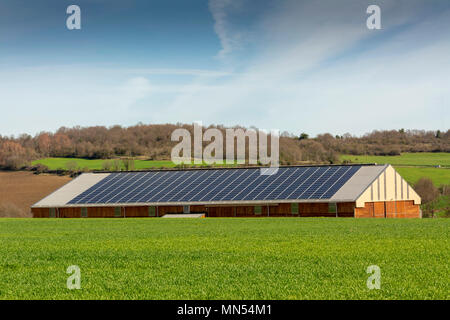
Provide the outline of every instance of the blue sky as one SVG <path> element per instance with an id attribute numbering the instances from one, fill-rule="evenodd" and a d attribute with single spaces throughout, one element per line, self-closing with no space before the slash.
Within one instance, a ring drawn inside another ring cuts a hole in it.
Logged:
<path id="1" fill-rule="evenodd" d="M 53 130 L 61 126 L 119 125 L 133 125 L 137 123 L 189 123 L 200 120 L 205 124 L 241 125 L 299 133 L 307 132 L 313 135 L 324 132 L 362 134 L 377 129 L 410 129 L 445 130 L 449 129 L 450 89 L 450 2 L 446 0 L 319 0 L 315 1 L 287 0 L 168 0 L 162 1 L 66 0 L 1 0 L 0 8 L 0 134 L 5 135 Z M 366 9 L 371 3 L 381 6 L 382 30 L 368 30 L 366 26 Z M 66 27 L 66 9 L 71 3 L 81 7 L 82 29 L 69 31 Z"/>

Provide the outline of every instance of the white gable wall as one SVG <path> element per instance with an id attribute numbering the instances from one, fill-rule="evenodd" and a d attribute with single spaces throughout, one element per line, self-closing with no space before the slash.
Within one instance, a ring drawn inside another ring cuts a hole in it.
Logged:
<path id="1" fill-rule="evenodd" d="M 415 204 L 421 204 L 421 198 L 414 190 L 399 174 L 390 164 L 386 168 L 370 186 L 356 199 L 356 207 L 364 207 L 366 202 L 391 201 L 413 200 Z"/>

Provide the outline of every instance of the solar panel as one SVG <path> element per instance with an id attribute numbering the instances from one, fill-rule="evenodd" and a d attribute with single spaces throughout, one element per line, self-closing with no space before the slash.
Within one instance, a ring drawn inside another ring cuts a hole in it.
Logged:
<path id="1" fill-rule="evenodd" d="M 219 184 L 219 182 L 227 176 L 229 176 L 227 170 L 215 170 L 210 174 L 208 174 L 203 183 L 198 183 L 194 186 L 186 189 L 181 193 L 176 195 L 176 198 L 182 201 L 199 201 L 201 197 L 206 196 L 207 192 Z M 175 198 L 174 196 L 171 200 Z"/>
<path id="2" fill-rule="evenodd" d="M 214 169 L 208 170 L 184 170 L 144 172 L 113 173 L 70 201 L 69 204 L 112 204 L 145 203 L 198 202 L 227 201 L 256 201 L 277 200 L 330 199 L 362 166 L 313 166 L 309 167 L 281 167 L 275 175 L 261 175 L 259 168 Z"/>

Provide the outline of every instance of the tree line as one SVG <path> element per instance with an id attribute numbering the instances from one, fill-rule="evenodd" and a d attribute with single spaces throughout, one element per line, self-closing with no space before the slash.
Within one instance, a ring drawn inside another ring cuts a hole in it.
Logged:
<path id="1" fill-rule="evenodd" d="M 178 128 L 183 128 L 193 133 L 193 126 L 185 124 L 140 124 L 128 127 L 116 126 L 106 127 L 102 126 L 84 127 L 79 126 L 70 128 L 62 127 L 55 132 L 42 132 L 33 136 L 24 133 L 18 136 L 0 136 L 0 169 L 19 169 L 30 165 L 31 160 L 47 157 L 56 157 L 98 159 L 111 159 L 121 157 L 144 157 L 151 160 L 170 160 L 171 150 L 178 143 L 171 141 L 171 133 Z M 443 132 L 438 131 L 410 130 L 375 131 L 361 136 L 355 136 L 348 133 L 334 136 L 328 133 L 311 137 L 306 133 L 295 135 L 284 131 L 280 137 L 280 164 L 315 163 L 335 163 L 339 161 L 338 154 L 365 155 L 397 155 L 403 152 L 450 152 L 450 130 Z M 207 127 L 219 129 L 225 134 L 225 127 L 220 125 Z"/>

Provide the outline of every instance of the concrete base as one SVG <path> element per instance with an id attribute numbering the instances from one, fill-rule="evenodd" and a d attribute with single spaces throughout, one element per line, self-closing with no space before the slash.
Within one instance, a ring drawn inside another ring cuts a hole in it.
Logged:
<path id="1" fill-rule="evenodd" d="M 163 218 L 204 218 L 205 216 L 205 214 L 167 214 L 163 216 L 161 217 Z"/>

